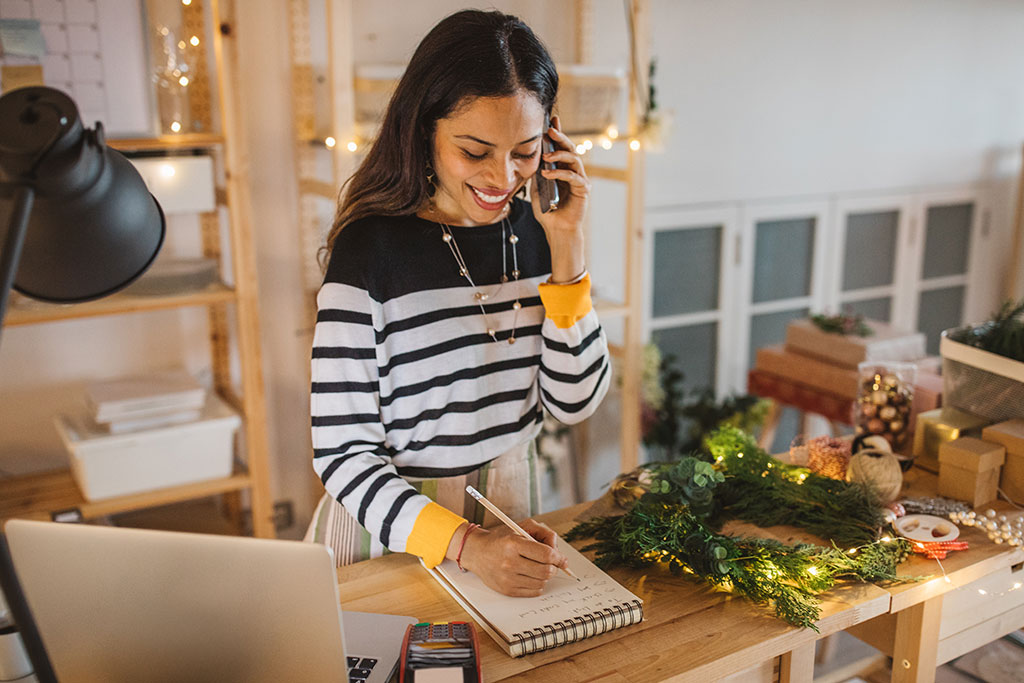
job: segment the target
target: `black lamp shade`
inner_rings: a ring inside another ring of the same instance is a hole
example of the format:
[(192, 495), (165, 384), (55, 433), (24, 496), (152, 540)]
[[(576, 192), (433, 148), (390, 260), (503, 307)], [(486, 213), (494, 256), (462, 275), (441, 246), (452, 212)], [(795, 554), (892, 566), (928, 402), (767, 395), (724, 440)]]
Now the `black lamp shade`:
[[(36, 193), (13, 289), (30, 297), (55, 302), (78, 302), (104, 297), (130, 284), (150, 266), (162, 244), (165, 232), (164, 214), (134, 167), (124, 156), (106, 146), (100, 124), (95, 130), (84, 130), (75, 103), (64, 93), (44, 86), (19, 89), (0, 97), (0, 166), (8, 182), (28, 184)], [(11, 200), (0, 200), (0, 245), (6, 236), (12, 209)]]

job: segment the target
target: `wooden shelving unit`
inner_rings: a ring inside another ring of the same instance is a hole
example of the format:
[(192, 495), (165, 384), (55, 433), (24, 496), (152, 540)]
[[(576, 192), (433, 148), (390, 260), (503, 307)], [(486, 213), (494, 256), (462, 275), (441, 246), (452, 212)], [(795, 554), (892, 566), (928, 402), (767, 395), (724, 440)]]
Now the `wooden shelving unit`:
[[(0, 479), (0, 521), (12, 517), (51, 519), (55, 513), (67, 512), (86, 521), (117, 513), (223, 494), (232, 518), (242, 522), (240, 493), (248, 491), (252, 533), (260, 538), (275, 536), (269, 487), (268, 443), (260, 341), (254, 250), (248, 211), (247, 161), (243, 149), (232, 141), (244, 139), (236, 74), (237, 56), (234, 41), (234, 3), (209, 0), (208, 14), (202, 0), (182, 4), (182, 24), (188, 35), (205, 36), (212, 41), (213, 70), (200, 58), (195, 65), (190, 84), (190, 115), (207, 132), (148, 138), (109, 140), (111, 146), (123, 151), (177, 152), (199, 148), (211, 156), (227, 186), (216, 189), (218, 207), (228, 216), (225, 224), (219, 210), (199, 215), (203, 256), (221, 261), (221, 235), (227, 231), (234, 284), (216, 283), (200, 290), (160, 295), (142, 295), (123, 292), (98, 301), (67, 305), (51, 305), (27, 301), (10, 308), (4, 324), (12, 327), (81, 318), (130, 314), (187, 307), (204, 307), (208, 310), (214, 390), (243, 417), (244, 462), (236, 462), (232, 476), (97, 501), (85, 501), (68, 469)], [(231, 367), (233, 354), (240, 365), (240, 387), (233, 381)], [(206, 16), (210, 17), (215, 30), (206, 32)], [(233, 313), (236, 325), (229, 324)]]
[(236, 301), (235, 289), (220, 282), (199, 291), (144, 296), (131, 294), (117, 294), (103, 299), (77, 304), (51, 304), (39, 302), (24, 303), (10, 307), (4, 324), (9, 327), (72, 319), (144, 312), (194, 306), (206, 306)]
[(196, 133), (148, 138), (125, 138), (107, 139), (107, 145), (122, 152), (147, 151), (175, 151), (185, 149), (197, 149), (210, 148), (221, 145), (225, 142), (223, 135), (212, 133)]
[(91, 502), (84, 499), (69, 470), (59, 470), (24, 476), (9, 480), (0, 481), (0, 519), (16, 518), (47, 520), (64, 511), (71, 511), (85, 522), (109, 515), (192, 499), (239, 491), (249, 488), (253, 481), (242, 465), (236, 465), (236, 472), (229, 477), (204, 481), (131, 495), (112, 498)]

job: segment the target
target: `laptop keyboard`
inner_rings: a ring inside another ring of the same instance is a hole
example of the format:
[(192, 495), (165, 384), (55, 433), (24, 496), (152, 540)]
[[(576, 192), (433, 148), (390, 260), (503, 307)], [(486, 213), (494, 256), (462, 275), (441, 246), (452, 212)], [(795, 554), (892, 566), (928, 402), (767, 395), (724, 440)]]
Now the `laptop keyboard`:
[(347, 662), (349, 679), (350, 683), (360, 683), (366, 680), (371, 674), (374, 667), (377, 663), (377, 659), (354, 656), (347, 656)]

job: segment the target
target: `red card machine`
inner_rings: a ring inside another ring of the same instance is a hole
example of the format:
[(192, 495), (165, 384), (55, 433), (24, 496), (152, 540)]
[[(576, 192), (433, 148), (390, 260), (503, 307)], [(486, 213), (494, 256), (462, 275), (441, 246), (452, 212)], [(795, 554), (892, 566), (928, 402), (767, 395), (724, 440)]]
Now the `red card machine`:
[(458, 621), (443, 623), (420, 623), (408, 626), (403, 643), (400, 660), (399, 683), (413, 683), (427, 681), (450, 681), (454, 683), (482, 683), (478, 654), (478, 639), (474, 625), (469, 622)]

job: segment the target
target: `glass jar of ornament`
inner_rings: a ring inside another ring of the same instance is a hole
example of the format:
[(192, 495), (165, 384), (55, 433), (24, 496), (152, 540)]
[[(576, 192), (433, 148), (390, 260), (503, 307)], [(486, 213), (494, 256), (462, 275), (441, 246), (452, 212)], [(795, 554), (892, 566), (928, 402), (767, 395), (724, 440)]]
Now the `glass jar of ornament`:
[(854, 406), (853, 419), (858, 434), (871, 434), (883, 436), (891, 445), (894, 451), (901, 449), (907, 442), (916, 373), (915, 363), (866, 361), (858, 364), (859, 384), (858, 397)]

